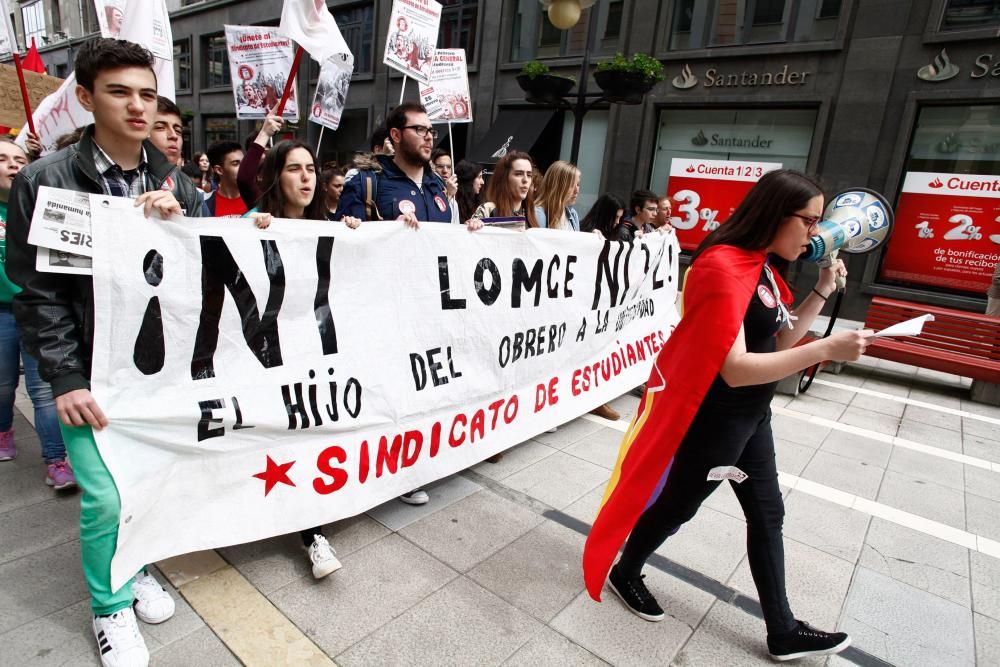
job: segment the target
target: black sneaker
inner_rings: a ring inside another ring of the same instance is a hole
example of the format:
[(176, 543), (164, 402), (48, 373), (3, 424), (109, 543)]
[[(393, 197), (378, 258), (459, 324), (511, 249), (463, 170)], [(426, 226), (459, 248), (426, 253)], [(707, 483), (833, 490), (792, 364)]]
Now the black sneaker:
[(643, 582), (645, 574), (633, 579), (628, 580), (620, 573), (616, 565), (611, 570), (608, 581), (611, 589), (624, 603), (628, 609), (641, 618), (653, 622), (661, 621), (665, 617), (664, 612)]
[(792, 631), (778, 635), (769, 634), (767, 638), (768, 649), (772, 658), (778, 661), (787, 661), (809, 656), (828, 655), (838, 653), (847, 648), (851, 642), (849, 635), (841, 632), (835, 633), (829, 633), (818, 630), (801, 621), (797, 621), (797, 626)]

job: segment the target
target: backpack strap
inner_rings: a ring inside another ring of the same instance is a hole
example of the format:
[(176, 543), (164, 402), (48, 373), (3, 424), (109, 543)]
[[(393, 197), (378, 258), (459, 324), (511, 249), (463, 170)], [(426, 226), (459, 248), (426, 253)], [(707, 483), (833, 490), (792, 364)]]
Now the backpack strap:
[(376, 202), (377, 192), (377, 176), (372, 170), (366, 170), (361, 173), (364, 180), (365, 209), (366, 219), (370, 221), (375, 220), (383, 220), (378, 210)]

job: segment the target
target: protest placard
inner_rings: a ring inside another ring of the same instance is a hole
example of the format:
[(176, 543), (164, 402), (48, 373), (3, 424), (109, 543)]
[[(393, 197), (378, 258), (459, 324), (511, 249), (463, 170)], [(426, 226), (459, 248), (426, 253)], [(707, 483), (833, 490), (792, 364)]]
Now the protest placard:
[(332, 130), (336, 130), (339, 126), (342, 114), (346, 104), (347, 95), (353, 72), (353, 55), (346, 53), (328, 58), (323, 64), (319, 76), (316, 93), (310, 114), (310, 120)]
[(465, 49), (437, 49), (433, 57), (430, 81), (426, 84), (421, 84), (419, 89), (421, 100), (432, 122), (472, 123), (472, 108), (467, 69)]
[(487, 228), (471, 234), (463, 228), (425, 223), (417, 233), (394, 221), (363, 225), (355, 230), (327, 221), (275, 220), (264, 233), (250, 222), (195, 218), (147, 219), (127, 199), (109, 208), (93, 205), (95, 325), (92, 387), (111, 424), (94, 435), (121, 497), (121, 520), (112, 571), (113, 587), (121, 586), (143, 564), (181, 553), (261, 539), (347, 518), (427, 483), (455, 473), (550, 428), (570, 420), (646, 381), (655, 357), (678, 320), (675, 304), (679, 252), (673, 235), (650, 234), (632, 245), (606, 241), (593, 235), (538, 229), (521, 232)]
[[(238, 119), (262, 119), (277, 103), (284, 89), (294, 58), (294, 49), (290, 39), (278, 33), (275, 28), (255, 26), (243, 26), (225, 25), (225, 31), (236, 113)], [(297, 86), (293, 85), (292, 92), (282, 112), (282, 118), (298, 119)]]
[[(0, 125), (11, 127), (18, 127), (25, 123), (26, 116), (16, 69), (14, 66), (0, 64)], [(24, 70), (23, 73), (31, 108), (35, 109), (45, 97), (58, 90), (63, 83), (62, 79)]]
[(437, 42), (442, 6), (434, 0), (394, 0), (390, 20), (383, 63), (422, 83), (430, 82), (432, 61)]

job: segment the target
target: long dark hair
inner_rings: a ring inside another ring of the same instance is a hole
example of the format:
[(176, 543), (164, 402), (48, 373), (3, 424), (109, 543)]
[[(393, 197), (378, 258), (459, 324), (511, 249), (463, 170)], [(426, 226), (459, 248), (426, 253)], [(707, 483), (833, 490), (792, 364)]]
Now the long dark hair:
[(467, 160), (462, 160), (456, 165), (455, 169), (458, 185), (456, 200), (458, 204), (460, 221), (464, 222), (471, 218), (481, 202), (480, 195), (473, 190), (473, 182), (483, 171), (483, 167)]
[(288, 154), (293, 150), (299, 148), (305, 149), (309, 154), (316, 169), (316, 184), (311, 202), (306, 206), (303, 217), (312, 220), (325, 220), (325, 197), (318, 196), (320, 177), (316, 156), (310, 146), (300, 141), (284, 140), (274, 145), (267, 153), (262, 163), (259, 176), (262, 193), (258, 201), (257, 207), (259, 211), (269, 213), (276, 217), (285, 217), (285, 198), (279, 183), (279, 177), (285, 166)]
[[(514, 160), (526, 160), (533, 166), (533, 162), (529, 154), (519, 151), (511, 151), (498, 162), (488, 184), (485, 199), (495, 205), (494, 215), (503, 217), (512, 216), (515, 208), (521, 204), (518, 195), (511, 191), (509, 177)], [(522, 207), (523, 214), (527, 221), (527, 227), (533, 228), (538, 226), (534, 213), (534, 206), (533, 195), (535, 174), (533, 173), (532, 185), (529, 189)]]
[(605, 193), (597, 199), (590, 210), (580, 223), (580, 230), (586, 232), (599, 231), (606, 239), (610, 238), (616, 223), (617, 212), (626, 210), (625, 202), (615, 194)]
[(806, 206), (811, 199), (823, 193), (821, 184), (812, 177), (794, 170), (782, 169), (767, 173), (755, 184), (728, 219), (705, 237), (692, 256), (692, 261), (712, 245), (725, 244), (748, 250), (762, 250), (769, 246), (774, 239), (783, 221), (792, 214)]

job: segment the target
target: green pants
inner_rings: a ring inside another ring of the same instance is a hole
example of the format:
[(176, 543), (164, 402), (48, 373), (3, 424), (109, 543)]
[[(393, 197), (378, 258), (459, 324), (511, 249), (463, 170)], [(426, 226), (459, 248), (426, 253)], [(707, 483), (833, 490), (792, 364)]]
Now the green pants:
[(112, 591), (110, 581), (110, 566), (116, 547), (121, 505), (119, 495), (113, 479), (100, 455), (90, 426), (72, 427), (60, 423), (61, 430), (71, 464), (82, 493), (80, 515), (80, 542), (83, 571), (91, 597), (91, 605), (95, 615), (108, 615), (132, 605), (131, 581), (116, 591)]

